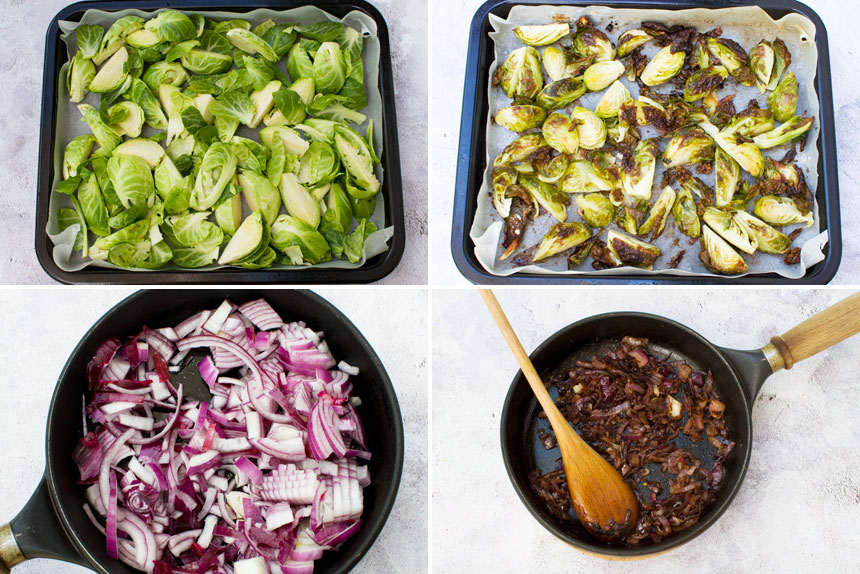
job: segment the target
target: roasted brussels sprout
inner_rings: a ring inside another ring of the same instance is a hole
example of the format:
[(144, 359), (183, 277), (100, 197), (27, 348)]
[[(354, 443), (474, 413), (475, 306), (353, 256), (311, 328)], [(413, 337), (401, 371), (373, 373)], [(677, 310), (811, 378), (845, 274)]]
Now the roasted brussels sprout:
[(795, 116), (778, 127), (768, 132), (758, 135), (753, 138), (755, 145), (762, 149), (766, 149), (785, 144), (799, 138), (807, 132), (811, 127), (814, 121), (814, 117), (803, 117)]
[(767, 97), (767, 106), (773, 114), (774, 119), (779, 122), (787, 122), (795, 115), (798, 99), (798, 83), (794, 73), (788, 72), (775, 88), (773, 92)]
[(649, 42), (654, 37), (643, 30), (639, 29), (634, 29), (626, 32), (621, 35), (618, 40), (617, 52), (616, 54), (618, 58), (623, 58), (638, 48)]
[(546, 234), (542, 239), (533, 258), (533, 262), (537, 262), (571, 249), (587, 241), (591, 236), (591, 230), (587, 226), (580, 222), (568, 222), (554, 225)]
[(696, 205), (688, 188), (683, 188), (677, 194), (676, 200), (672, 209), (672, 213), (679, 231), (684, 234), (692, 238), (700, 237), (701, 227)]
[(516, 183), (518, 175), (515, 169), (505, 165), (494, 167), (492, 172), (493, 190), (493, 203), (496, 210), (502, 218), (507, 218), (510, 210), (511, 200), (505, 193), (508, 187)]
[(606, 126), (601, 118), (589, 109), (582, 107), (575, 107), (571, 115), (571, 119), (577, 123), (576, 130), (579, 140), (579, 146), (585, 149), (596, 149), (600, 148), (604, 145), (607, 133)]
[(668, 115), (665, 108), (659, 103), (644, 96), (640, 96), (638, 100), (629, 100), (622, 105), (619, 111), (620, 119), (627, 121), (632, 125), (634, 123), (640, 126), (651, 124), (657, 125), (666, 123), (668, 119)]
[(505, 165), (525, 160), (539, 149), (547, 144), (542, 135), (535, 133), (519, 137), (509, 144), (504, 149), (494, 161), (494, 166)]
[(537, 96), (536, 103), (540, 106), (546, 109), (551, 110), (562, 108), (567, 106), (574, 102), (586, 92), (586, 88), (584, 83), (581, 78), (567, 77), (551, 83), (544, 87)]
[(732, 247), (715, 232), (705, 225), (702, 230), (702, 243), (704, 250), (699, 254), (699, 258), (705, 266), (716, 273), (727, 274), (739, 274), (744, 273), (748, 270), (748, 266), (740, 255), (732, 249)]
[(580, 217), (591, 227), (605, 227), (613, 220), (614, 212), (614, 207), (608, 198), (599, 193), (589, 193), (587, 194), (578, 194), (575, 199)]
[(538, 127), (543, 123), (546, 117), (546, 111), (541, 107), (530, 105), (514, 105), (500, 109), (495, 116), (496, 123), (509, 130), (516, 132), (520, 132)]
[(554, 24), (517, 26), (513, 31), (516, 36), (525, 44), (529, 46), (542, 46), (551, 44), (570, 34), (570, 26), (566, 23), (556, 23)]
[(812, 210), (806, 213), (802, 213), (793, 200), (787, 197), (771, 195), (766, 195), (759, 198), (756, 202), (754, 208), (755, 215), (771, 225), (779, 226), (783, 226), (802, 223), (806, 228), (814, 224), (814, 216)]
[(644, 209), (640, 210), (635, 207), (625, 205), (617, 206), (614, 220), (616, 224), (629, 234), (636, 235), (639, 227), (639, 222), (644, 212), (648, 207), (648, 201), (642, 201)]
[(775, 59), (773, 71), (767, 89), (774, 90), (780, 81), (785, 70), (790, 65), (791, 59), (791, 55), (783, 41), (779, 38), (774, 40), (772, 45), (775, 53)]
[(592, 237), (591, 239), (575, 247), (568, 257), (568, 269), (573, 269), (579, 266), (591, 252), (597, 237)]
[(647, 86), (655, 86), (665, 83), (672, 78), (680, 73), (685, 61), (686, 55), (684, 51), (673, 52), (673, 46), (670, 44), (661, 49), (646, 66), (640, 76), (640, 80)]
[(616, 80), (603, 95), (595, 108), (594, 112), (598, 117), (605, 118), (612, 118), (618, 116), (621, 107), (623, 103), (631, 99), (630, 93), (627, 87), (621, 82)]
[(671, 168), (684, 165), (691, 165), (714, 160), (715, 146), (714, 141), (703, 131), (696, 129), (682, 131), (672, 138), (662, 156), (662, 162), (666, 168)]
[(507, 197), (511, 201), (509, 214), (504, 218), (505, 222), (503, 240), (502, 244), (505, 249), (503, 253), (499, 256), (499, 260), (504, 261), (516, 250), (520, 243), (527, 223), (531, 217), (532, 213), (538, 208), (530, 194), (523, 188), (517, 185), (511, 185), (508, 189)]
[(772, 130), (774, 125), (772, 112), (766, 109), (753, 106), (733, 116), (730, 122), (723, 130), (726, 133), (737, 134), (745, 138), (752, 138), (756, 136)]
[(730, 213), (711, 207), (706, 207), (702, 216), (704, 222), (724, 239), (739, 249), (747, 253), (751, 254), (755, 252), (757, 245), (756, 239), (750, 237), (746, 230), (737, 223)]
[(519, 184), (528, 191), (535, 200), (554, 217), (561, 222), (566, 221), (567, 217), (567, 208), (566, 210), (567, 197), (554, 186), (541, 181), (535, 176), (526, 174), (519, 177)]
[(567, 59), (563, 51), (559, 47), (549, 46), (543, 51), (542, 61), (544, 68), (547, 74), (553, 82), (560, 80), (567, 77), (566, 71), (567, 63)]
[(695, 42), (690, 57), (691, 68), (699, 70), (704, 70), (711, 67), (711, 59), (705, 36), (699, 36)]
[(727, 69), (723, 66), (719, 65), (708, 68), (702, 69), (695, 72), (689, 77), (685, 83), (684, 94), (684, 100), (689, 103), (694, 102), (702, 98), (707, 94), (719, 88), (722, 83), (729, 75)]
[(661, 235), (664, 229), (670, 213), (675, 203), (676, 196), (674, 191), (671, 186), (665, 186), (652, 207), (647, 218), (639, 228), (637, 234), (641, 236), (651, 233), (651, 241), (653, 241)]
[(616, 183), (600, 174), (591, 162), (585, 161), (575, 161), (570, 164), (566, 173), (559, 185), (561, 191), (568, 194), (588, 193), (600, 191), (610, 191), (616, 187)]
[(586, 69), (583, 78), (586, 87), (589, 91), (596, 92), (601, 91), (610, 85), (623, 75), (625, 69), (624, 64), (616, 60), (608, 60), (594, 63)]
[(553, 156), (546, 154), (541, 154), (532, 161), (535, 175), (542, 181), (546, 183), (556, 183), (564, 176), (569, 166), (570, 162), (567, 155), (563, 153)]
[(736, 42), (732, 40), (724, 38), (708, 38), (707, 42), (709, 51), (713, 57), (719, 60), (719, 63), (725, 67), (731, 75), (744, 85), (748, 86), (752, 86), (755, 81), (755, 76), (748, 66), (748, 55), (744, 49)]
[(607, 234), (607, 246), (613, 257), (625, 265), (636, 267), (647, 270), (652, 270), (654, 261), (661, 255), (661, 250), (657, 247), (630, 236), (610, 229)]
[(580, 57), (594, 56), (596, 62), (614, 60), (615, 56), (615, 50), (607, 35), (601, 31), (590, 26), (587, 25), (583, 26), (579, 26), (573, 36), (573, 48)]
[(774, 70), (775, 56), (773, 47), (770, 42), (763, 40), (752, 49), (749, 55), (749, 67), (755, 75), (756, 85), (761, 93), (765, 92), (769, 83)]
[(552, 112), (547, 118), (542, 127), (542, 132), (546, 143), (556, 150), (562, 153), (571, 154), (575, 153), (579, 146), (579, 137), (576, 126), (572, 123), (571, 118), (560, 112)]
[(658, 139), (647, 139), (639, 142), (634, 150), (630, 161), (625, 161), (622, 167), (621, 183), (625, 194), (631, 198), (648, 200), (651, 196), (656, 165), (656, 156), (658, 148)]
[(745, 230), (752, 240), (756, 241), (757, 249), (765, 253), (779, 254), (787, 252), (790, 248), (792, 242), (790, 238), (756, 217), (742, 210), (734, 213), (733, 217), (737, 223)]
[(543, 78), (540, 58), (540, 54), (534, 47), (526, 46), (513, 51), (502, 65), (497, 69), (494, 76), (494, 84), (500, 84), (506, 95), (516, 101), (525, 100), (534, 100), (543, 88)]
[(721, 148), (717, 147), (715, 154), (714, 172), (715, 174), (715, 205), (719, 208), (726, 208), (731, 202), (737, 189), (740, 178), (740, 166), (734, 159)]
[(744, 169), (755, 177), (759, 177), (762, 174), (764, 166), (764, 158), (757, 144), (747, 141), (743, 143), (738, 143), (738, 136), (734, 133), (725, 130), (719, 131), (717, 127), (707, 121), (703, 121), (699, 125), (705, 132), (713, 138), (714, 142), (736, 161)]

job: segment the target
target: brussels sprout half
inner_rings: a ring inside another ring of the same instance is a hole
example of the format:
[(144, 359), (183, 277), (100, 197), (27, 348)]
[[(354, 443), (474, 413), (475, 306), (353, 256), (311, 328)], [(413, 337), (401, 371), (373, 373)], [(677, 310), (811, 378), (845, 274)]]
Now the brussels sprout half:
[(537, 106), (524, 104), (520, 105), (514, 105), (499, 109), (494, 118), (496, 123), (509, 130), (516, 132), (521, 132), (541, 126), (546, 118), (546, 111), (542, 108)]
[(673, 45), (668, 45), (660, 50), (646, 66), (640, 76), (640, 80), (647, 86), (654, 86), (662, 84), (679, 74), (684, 64), (686, 57), (686, 53), (682, 51), (673, 52)]
[(583, 78), (587, 90), (594, 92), (601, 91), (609, 86), (624, 74), (625, 67), (623, 63), (616, 60), (609, 60), (594, 63), (586, 69)]
[(505, 62), (495, 72), (493, 81), (494, 85), (499, 83), (507, 96), (516, 101), (525, 100), (534, 100), (543, 89), (543, 79), (540, 54), (536, 49), (530, 46), (525, 46), (511, 52)]
[(774, 89), (767, 99), (767, 106), (773, 114), (774, 119), (779, 122), (787, 122), (795, 115), (798, 99), (798, 83), (795, 74), (789, 71)]
[(702, 236), (701, 240), (704, 250), (700, 252), (699, 257), (703, 264), (709, 269), (717, 273), (724, 274), (739, 274), (744, 273), (748, 270), (748, 266), (741, 256), (731, 248), (732, 247), (708, 226), (704, 226), (702, 230)]
[(704, 222), (724, 239), (739, 249), (750, 254), (754, 253), (757, 247), (757, 241), (747, 233), (744, 227), (740, 226), (730, 213), (711, 207), (706, 207), (702, 216)]
[(814, 216), (812, 211), (805, 213), (801, 212), (796, 203), (791, 198), (772, 195), (766, 195), (757, 199), (754, 208), (755, 215), (771, 225), (780, 226), (784, 226), (803, 223), (805, 228), (814, 224)]
[(625, 234), (612, 230), (608, 230), (606, 244), (612, 256), (622, 264), (639, 268), (646, 270), (653, 270), (653, 264), (661, 254), (661, 250), (657, 247)]
[(613, 219), (615, 210), (609, 199), (600, 193), (588, 193), (586, 194), (577, 194), (575, 199), (580, 217), (591, 227), (605, 227), (611, 223)]
[(566, 23), (557, 23), (555, 24), (517, 26), (513, 31), (516, 36), (527, 46), (542, 46), (551, 44), (570, 34), (570, 26)]
[(641, 236), (651, 233), (651, 240), (653, 241), (661, 235), (664, 229), (670, 213), (675, 203), (676, 196), (674, 190), (669, 186), (666, 185), (651, 208), (647, 218), (638, 229), (637, 234)]
[(571, 249), (587, 241), (591, 236), (591, 231), (587, 226), (580, 222), (562, 222), (554, 225), (545, 235), (542, 239), (533, 258), (533, 262), (537, 262)]

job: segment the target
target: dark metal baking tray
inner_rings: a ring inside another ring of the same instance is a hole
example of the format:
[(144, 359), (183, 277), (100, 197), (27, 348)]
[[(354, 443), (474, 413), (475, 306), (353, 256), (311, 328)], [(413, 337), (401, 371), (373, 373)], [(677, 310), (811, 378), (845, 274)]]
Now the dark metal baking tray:
[(825, 259), (808, 269), (804, 277), (797, 279), (786, 278), (775, 273), (759, 274), (742, 277), (694, 277), (663, 274), (647, 275), (627, 274), (610, 276), (586, 275), (561, 276), (519, 273), (504, 277), (494, 275), (486, 271), (474, 255), (474, 244), (469, 234), (477, 206), (477, 195), (482, 184), (486, 165), (486, 127), (488, 112), (487, 82), (494, 53), (490, 33), (489, 14), (505, 17), (513, 6), (527, 4), (589, 6), (597, 5), (622, 8), (672, 10), (695, 8), (721, 8), (746, 6), (750, 3), (740, 0), (606, 0), (601, 2), (568, 0), (488, 0), (476, 13), (471, 23), (462, 110), (454, 201), (451, 247), (456, 266), (465, 277), (474, 283), (495, 285), (520, 284), (566, 285), (575, 284), (649, 284), (818, 285), (828, 283), (835, 275), (839, 265), (842, 251), (833, 102), (828, 41), (825, 27), (819, 16), (807, 6), (794, 0), (760, 0), (755, 3), (776, 19), (793, 12), (808, 17), (815, 26), (818, 57), (815, 87), (819, 100), (820, 135), (817, 142), (819, 151), (817, 197), (821, 227), (829, 232), (828, 242), (824, 249)]
[[(35, 248), (40, 265), (53, 278), (63, 283), (100, 284), (301, 284), (366, 283), (378, 280), (389, 274), (401, 260), (405, 246), (405, 223), (390, 44), (387, 25), (383, 16), (373, 5), (363, 0), (271, 0), (267, 1), (213, 0), (116, 0), (78, 2), (63, 9), (52, 20), (47, 31), (43, 83), (35, 239)], [(260, 8), (287, 9), (310, 4), (341, 18), (353, 10), (359, 10), (375, 20), (380, 46), (379, 86), (383, 110), (383, 151), (381, 159), (384, 175), (381, 191), (385, 198), (385, 226), (393, 226), (394, 232), (387, 251), (370, 259), (358, 269), (248, 270), (227, 268), (209, 271), (179, 270), (133, 271), (91, 267), (75, 272), (66, 272), (58, 267), (52, 257), (53, 245), (46, 232), (51, 189), (54, 173), (52, 158), (55, 144), (54, 131), (58, 99), (63, 92), (59, 82), (59, 70), (67, 60), (66, 48), (60, 37), (59, 20), (79, 21), (87, 9), (115, 11), (133, 8), (146, 11), (168, 8), (199, 11), (212, 10), (246, 12)]]

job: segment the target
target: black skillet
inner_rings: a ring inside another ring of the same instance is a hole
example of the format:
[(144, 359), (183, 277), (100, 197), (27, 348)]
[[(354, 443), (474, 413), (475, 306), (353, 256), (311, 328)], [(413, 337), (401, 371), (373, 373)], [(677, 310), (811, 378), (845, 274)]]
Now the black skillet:
[(536, 519), (554, 535), (581, 551), (609, 559), (626, 560), (649, 557), (669, 551), (689, 541), (707, 529), (721, 516), (737, 493), (749, 464), (752, 442), (752, 407), (760, 388), (767, 377), (817, 353), (860, 331), (860, 293), (851, 296), (805, 321), (758, 350), (742, 351), (717, 347), (696, 332), (676, 322), (654, 315), (629, 312), (608, 313), (584, 319), (560, 330), (540, 345), (530, 356), (537, 370), (544, 378), (571, 360), (588, 360), (600, 351), (618, 342), (625, 335), (648, 338), (651, 351), (685, 360), (695, 368), (712, 371), (715, 383), (727, 407), (724, 415), (737, 445), (726, 460), (722, 484), (712, 505), (697, 524), (658, 543), (639, 547), (627, 547), (602, 543), (593, 538), (578, 522), (566, 523), (550, 515), (529, 486), (527, 475), (538, 466), (543, 471), (558, 469), (558, 449), (547, 451), (538, 438), (549, 426), (537, 417), (539, 407), (521, 371), (514, 378), (505, 401), (501, 418), (501, 446), (507, 472), (521, 500)]
[[(58, 380), (49, 411), (46, 438), (46, 472), (35, 492), (23, 510), (7, 525), (0, 527), (0, 574), (7, 574), (14, 565), (31, 558), (52, 558), (85, 566), (103, 574), (131, 574), (137, 571), (107, 556), (104, 537), (94, 528), (81, 510), (85, 500), (84, 488), (77, 483), (79, 474), (71, 455), (81, 435), (81, 395), (87, 391), (85, 368), (101, 342), (112, 336), (123, 338), (138, 333), (142, 326), (172, 326), (201, 310), (214, 308), (226, 297), (236, 304), (262, 297), (266, 298), (285, 321), (304, 320), (316, 330), (323, 330), (334, 356), (360, 368), (361, 374), (356, 381), (356, 393), (363, 401), (359, 408), (373, 457), (369, 464), (372, 482), (363, 492), (365, 505), (361, 530), (336, 552), (326, 552), (314, 570), (323, 573), (343, 573), (349, 571), (366, 553), (382, 529), (394, 502), (401, 477), (404, 449), (402, 420), (394, 389), (382, 363), (364, 337), (345, 315), (327, 301), (312, 292), (295, 290), (213, 290), (161, 290), (137, 292), (112, 308), (90, 329), (70, 356)], [(195, 367), (187, 367), (179, 374), (187, 381)]]

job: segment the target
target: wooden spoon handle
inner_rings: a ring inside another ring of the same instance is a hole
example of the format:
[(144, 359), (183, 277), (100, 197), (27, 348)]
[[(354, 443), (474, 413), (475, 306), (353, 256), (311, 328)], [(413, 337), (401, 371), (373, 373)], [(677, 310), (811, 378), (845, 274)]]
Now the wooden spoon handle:
[(790, 369), (794, 364), (810, 357), (836, 344), (860, 331), (860, 292), (853, 294), (803, 322), (781, 335), (773, 337), (771, 341), (782, 357), (786, 369)]
[(492, 291), (487, 289), (479, 289), (480, 294), (517, 361), (540, 404), (547, 416), (552, 418), (559, 416), (559, 424), (569, 424), (563, 418), (526, 352)]

